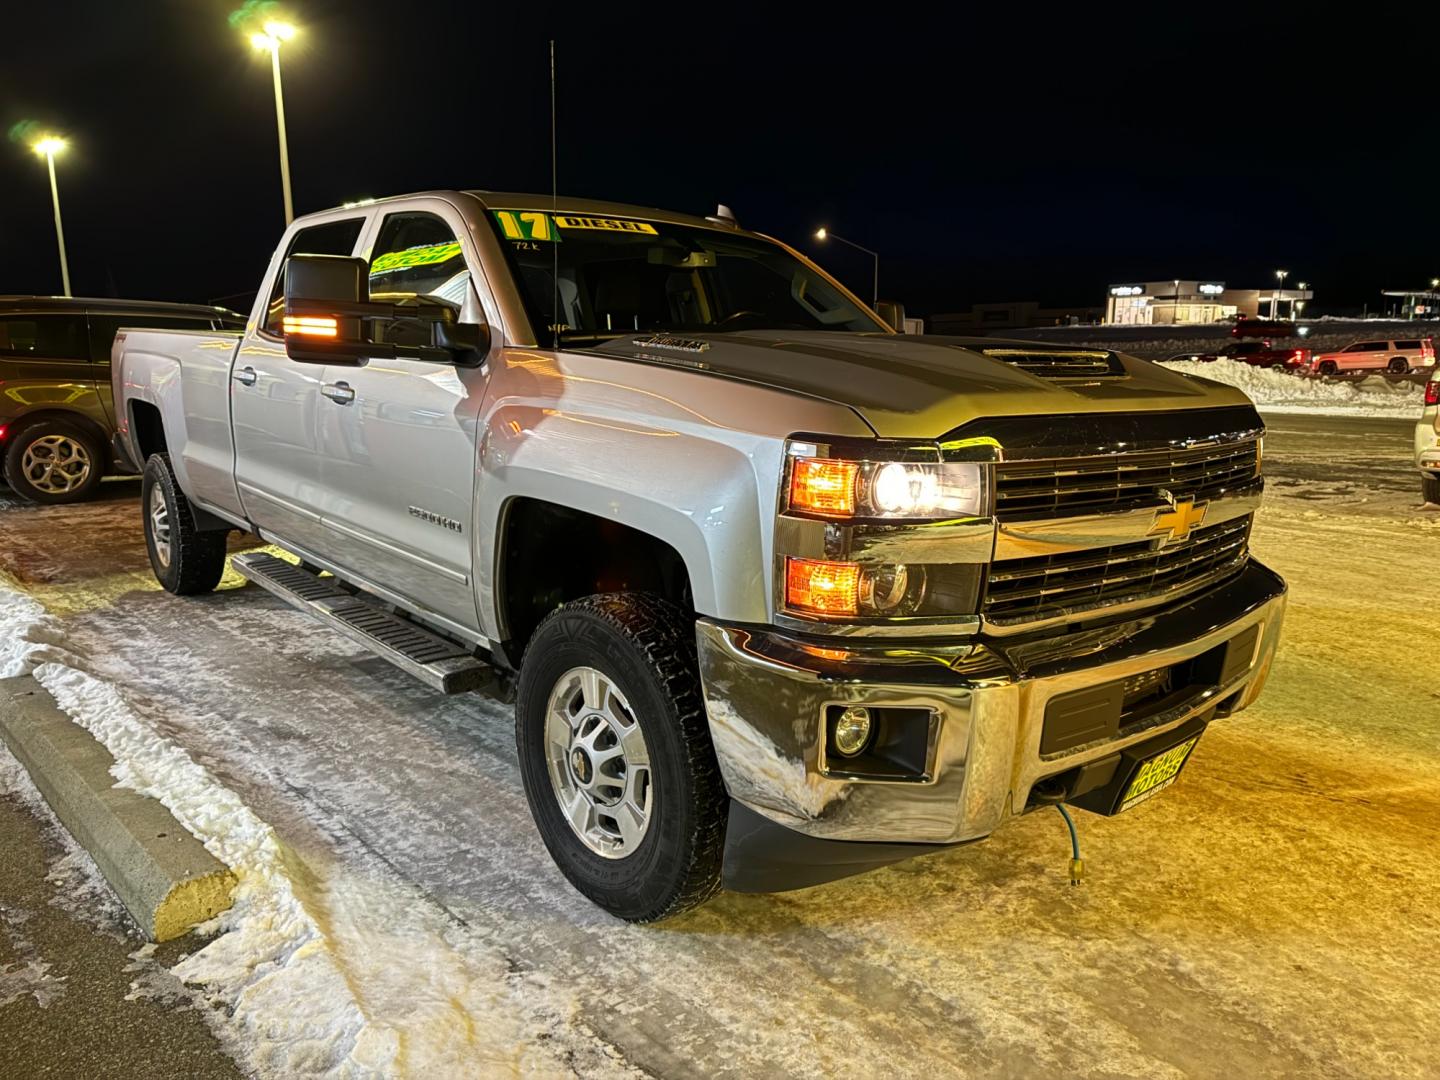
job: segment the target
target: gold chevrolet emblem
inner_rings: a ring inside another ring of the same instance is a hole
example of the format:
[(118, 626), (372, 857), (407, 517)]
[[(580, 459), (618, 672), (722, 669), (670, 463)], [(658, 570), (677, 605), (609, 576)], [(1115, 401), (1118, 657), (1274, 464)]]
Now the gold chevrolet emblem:
[(1171, 497), (1171, 507), (1158, 509), (1148, 536), (1159, 536), (1169, 533), (1168, 538), (1163, 541), (1165, 545), (1187, 540), (1193, 530), (1203, 523), (1208, 505), (1207, 501), (1198, 503), (1191, 499), (1175, 500)]

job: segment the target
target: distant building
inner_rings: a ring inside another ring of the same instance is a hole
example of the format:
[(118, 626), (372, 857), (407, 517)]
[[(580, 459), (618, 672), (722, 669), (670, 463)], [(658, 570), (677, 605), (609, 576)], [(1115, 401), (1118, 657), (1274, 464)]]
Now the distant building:
[(1198, 280), (1172, 279), (1166, 281), (1111, 285), (1108, 291), (1104, 322), (1113, 325), (1156, 325), (1217, 322), (1239, 316), (1296, 319), (1314, 295), (1308, 288), (1231, 289), (1222, 282)]
[(1440, 291), (1436, 291), (1436, 283), (1432, 283), (1431, 289), (1410, 291), (1402, 290), (1385, 290), (1382, 296), (1402, 298), (1401, 313), (1402, 317), (1410, 319), (1419, 318), (1435, 318), (1440, 315)]
[(1078, 307), (1056, 308), (1041, 307), (1037, 301), (1020, 301), (1016, 302), (974, 304), (969, 312), (935, 314), (929, 320), (929, 331), (934, 334), (950, 334), (987, 333), (991, 331), (1014, 330), (1076, 324), (1092, 324), (1099, 321), (1103, 309)]

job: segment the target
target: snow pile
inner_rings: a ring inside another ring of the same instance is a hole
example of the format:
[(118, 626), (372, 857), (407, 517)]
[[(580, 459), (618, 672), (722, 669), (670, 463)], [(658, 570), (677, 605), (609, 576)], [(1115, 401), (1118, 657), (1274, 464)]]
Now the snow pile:
[(1335, 382), (1301, 377), (1273, 368), (1261, 368), (1230, 360), (1218, 360), (1211, 362), (1182, 361), (1165, 365), (1167, 369), (1224, 383), (1238, 388), (1248, 395), (1262, 411), (1276, 413), (1301, 413), (1417, 419), (1423, 408), (1424, 386), (1416, 383), (1393, 383), (1381, 378), (1369, 378), (1354, 382)]
[[(238, 877), (233, 907), (208, 927), (220, 935), (172, 970), (204, 1000), (217, 1033), (246, 1068), (258, 1076), (571, 1076), (581, 1066), (589, 1076), (634, 1075), (593, 1033), (575, 1023), (572, 997), (512, 968), (500, 946), (472, 940), (454, 918), (403, 883), (303, 861), (230, 789), (133, 711), (115, 687), (78, 669), (63, 647), (60, 624), (39, 605), (0, 584), (0, 664), (10, 676), (31, 671), (65, 711), (109, 749), (116, 761), (112, 771), (120, 785), (157, 799)], [(2, 985), (5, 994), (33, 991), (29, 974), (8, 973), (17, 986)]]
[(31, 673), (38, 664), (49, 661), (74, 664), (76, 660), (61, 645), (63, 634), (58, 622), (34, 600), (9, 588), (5, 579), (0, 576), (0, 678), (13, 678)]

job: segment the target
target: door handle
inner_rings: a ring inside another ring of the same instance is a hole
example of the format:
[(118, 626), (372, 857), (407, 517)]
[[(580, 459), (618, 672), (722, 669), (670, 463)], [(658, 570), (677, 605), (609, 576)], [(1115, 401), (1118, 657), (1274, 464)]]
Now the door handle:
[(342, 381), (334, 384), (322, 384), (321, 394), (338, 404), (347, 405), (353, 402), (355, 398), (355, 390), (347, 383)]
[(257, 374), (254, 368), (250, 366), (246, 366), (232, 374), (232, 378), (243, 385), (247, 386), (251, 386), (255, 384), (257, 380)]

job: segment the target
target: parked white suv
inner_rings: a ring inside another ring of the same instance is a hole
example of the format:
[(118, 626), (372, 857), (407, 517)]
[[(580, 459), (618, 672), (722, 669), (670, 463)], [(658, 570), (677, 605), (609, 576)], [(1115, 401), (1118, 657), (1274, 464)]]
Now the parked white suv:
[(1440, 505), (1440, 372), (1431, 375), (1425, 389), (1425, 408), (1415, 430), (1415, 460), (1421, 474), (1422, 494), (1427, 502)]
[(1411, 370), (1434, 367), (1435, 362), (1433, 338), (1420, 338), (1355, 341), (1338, 352), (1314, 353), (1305, 373), (1324, 376), (1346, 371), (1381, 370), (1403, 375)]

